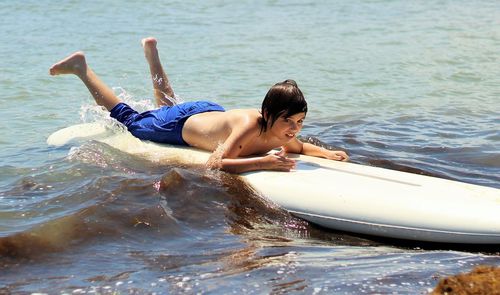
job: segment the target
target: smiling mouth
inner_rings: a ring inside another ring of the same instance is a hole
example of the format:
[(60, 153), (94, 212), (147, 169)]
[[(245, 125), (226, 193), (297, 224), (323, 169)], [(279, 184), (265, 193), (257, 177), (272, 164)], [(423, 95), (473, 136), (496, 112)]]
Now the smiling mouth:
[(286, 133), (285, 135), (288, 137), (292, 138), (296, 135), (293, 133)]

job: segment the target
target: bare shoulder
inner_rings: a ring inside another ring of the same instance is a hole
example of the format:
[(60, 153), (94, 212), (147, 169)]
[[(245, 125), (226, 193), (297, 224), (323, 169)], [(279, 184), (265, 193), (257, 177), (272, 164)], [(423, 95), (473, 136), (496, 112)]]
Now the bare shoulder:
[(259, 118), (261, 117), (259, 111), (255, 109), (233, 109), (235, 110), (230, 110), (226, 112), (228, 116), (233, 128), (253, 130), (259, 130)]

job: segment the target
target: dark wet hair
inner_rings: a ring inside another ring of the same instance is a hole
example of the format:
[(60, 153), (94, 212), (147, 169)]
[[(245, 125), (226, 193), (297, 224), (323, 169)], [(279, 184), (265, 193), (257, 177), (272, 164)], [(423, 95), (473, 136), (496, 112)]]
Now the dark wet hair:
[[(262, 117), (260, 121), (261, 133), (266, 131), (270, 121), (270, 126), (273, 126), (277, 119), (281, 116), (288, 117), (301, 112), (307, 113), (307, 103), (302, 92), (295, 81), (290, 79), (277, 83), (269, 89), (262, 103), (261, 111)], [(267, 121), (264, 117), (264, 114), (267, 114)]]

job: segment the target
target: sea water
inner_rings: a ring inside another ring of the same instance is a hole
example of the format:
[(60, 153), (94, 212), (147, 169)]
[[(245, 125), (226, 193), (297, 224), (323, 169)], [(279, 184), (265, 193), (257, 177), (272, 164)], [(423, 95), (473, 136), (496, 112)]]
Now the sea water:
[(477, 249), (384, 241), (321, 229), (296, 218), (266, 202), (232, 175), (174, 164), (160, 164), (133, 157), (96, 142), (74, 143), (60, 147), (48, 147), (45, 140), (52, 132), (77, 123), (99, 121), (114, 124), (94, 102), (83, 84), (74, 76), (48, 76), (49, 66), (78, 49), (85, 52), (89, 65), (122, 98), (142, 111), (152, 107), (152, 85), (139, 40), (147, 36), (157, 37), (160, 56), (177, 95), (185, 100), (208, 99), (230, 108), (258, 108), (268, 88), (280, 80), (295, 79), (308, 99), (309, 109), (302, 135), (348, 151), (353, 162), (407, 171), (500, 188), (500, 21), (500, 2), (496, 1), (168, 1), (0, 1), (0, 161), (0, 292), (41, 293), (241, 293), (248, 294), (304, 292), (308, 294), (425, 293), (437, 283), (439, 277), (467, 271), (480, 264), (500, 265), (498, 249)]

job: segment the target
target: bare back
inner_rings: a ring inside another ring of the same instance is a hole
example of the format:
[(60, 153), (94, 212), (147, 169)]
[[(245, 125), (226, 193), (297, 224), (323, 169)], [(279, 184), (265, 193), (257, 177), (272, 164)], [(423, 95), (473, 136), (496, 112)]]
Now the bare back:
[(191, 146), (209, 151), (213, 151), (221, 144), (225, 143), (227, 138), (235, 132), (243, 132), (246, 134), (245, 143), (250, 143), (239, 145), (240, 150), (237, 156), (245, 156), (263, 154), (274, 148), (279, 147), (282, 143), (275, 140), (268, 140), (261, 134), (260, 130), (259, 119), (261, 115), (259, 111), (255, 109), (237, 109), (224, 112), (209, 112), (197, 114), (189, 118), (185, 123), (182, 133), (183, 139)]

